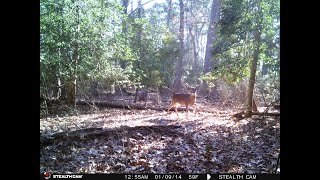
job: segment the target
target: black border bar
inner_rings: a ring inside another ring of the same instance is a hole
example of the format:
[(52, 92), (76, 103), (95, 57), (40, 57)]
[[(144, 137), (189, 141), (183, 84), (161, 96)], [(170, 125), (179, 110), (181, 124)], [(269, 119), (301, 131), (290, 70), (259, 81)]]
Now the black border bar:
[[(94, 180), (106, 180), (110, 179), (119, 180), (280, 180), (280, 174), (50, 174), (48, 180), (55, 179), (71, 179)], [(40, 180), (46, 180), (44, 174), (40, 174)], [(76, 178), (80, 176), (82, 178)]]

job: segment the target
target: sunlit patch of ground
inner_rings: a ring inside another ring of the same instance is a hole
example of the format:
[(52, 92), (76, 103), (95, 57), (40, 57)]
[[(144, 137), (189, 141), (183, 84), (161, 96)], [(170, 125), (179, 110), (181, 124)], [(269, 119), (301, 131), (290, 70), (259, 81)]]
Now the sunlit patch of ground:
[[(41, 170), (48, 168), (51, 172), (64, 173), (209, 173), (228, 173), (241, 173), (245, 172), (252, 173), (270, 173), (274, 172), (277, 159), (280, 149), (280, 120), (272, 118), (260, 119), (256, 118), (244, 119), (238, 122), (233, 121), (230, 117), (232, 110), (221, 110), (210, 108), (210, 113), (201, 109), (201, 105), (197, 113), (189, 112), (179, 112), (179, 116), (173, 111), (168, 114), (164, 111), (142, 110), (104, 109), (95, 113), (75, 116), (40, 119), (40, 132), (43, 136), (59, 132), (74, 131), (89, 128), (101, 128), (118, 131), (116, 133), (94, 138), (86, 138), (75, 140), (62, 139), (40, 149)], [(122, 127), (127, 127), (123, 131)]]

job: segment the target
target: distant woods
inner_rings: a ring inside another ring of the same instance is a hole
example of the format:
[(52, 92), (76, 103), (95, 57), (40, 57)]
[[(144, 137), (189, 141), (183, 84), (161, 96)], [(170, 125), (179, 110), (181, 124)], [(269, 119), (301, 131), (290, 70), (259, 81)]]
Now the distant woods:
[(254, 98), (260, 104), (273, 102), (279, 98), (280, 46), (280, 17), (279, 0), (208, 0), (204, 1), (168, 0), (158, 3), (154, 1), (128, 0), (117, 1), (111, 0), (40, 0), (40, 94), (43, 99), (65, 100), (68, 105), (75, 106), (77, 99), (93, 99), (102, 94), (120, 94), (133, 88), (148, 88), (157, 91), (168, 89), (176, 92), (182, 91), (186, 83), (195, 86), (200, 84), (199, 93), (209, 98), (215, 97), (228, 98), (237, 95), (233, 92), (238, 88), (242, 98), (241, 101), (245, 100), (249, 116)]

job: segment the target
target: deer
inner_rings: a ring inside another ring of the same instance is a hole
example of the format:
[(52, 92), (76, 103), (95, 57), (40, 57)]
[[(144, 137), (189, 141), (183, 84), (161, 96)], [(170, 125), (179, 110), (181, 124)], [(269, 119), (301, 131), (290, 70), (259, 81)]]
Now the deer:
[(147, 92), (149, 91), (145, 89), (140, 91), (138, 89), (136, 92), (134, 103), (140, 102), (140, 104), (143, 100), (144, 102), (144, 106), (147, 106), (147, 103), (148, 99), (151, 99), (153, 102), (154, 103), (158, 105), (161, 104), (161, 100), (160, 99), (159, 93), (153, 92)]
[(139, 102), (144, 101), (144, 106), (148, 105), (147, 104), (148, 95), (148, 91), (146, 90), (139, 91), (137, 88), (136, 93), (134, 103), (137, 103), (137, 101)]
[(178, 118), (179, 116), (177, 109), (180, 105), (186, 106), (186, 111), (188, 114), (188, 109), (189, 107), (194, 105), (195, 106), (193, 112), (194, 114), (196, 111), (196, 98), (197, 94), (196, 94), (199, 87), (200, 86), (193, 87), (189, 87), (191, 86), (187, 85), (187, 88), (190, 93), (186, 94), (174, 93), (171, 99), (172, 100), (171, 103), (168, 108), (168, 114), (172, 107), (175, 107), (175, 113), (176, 111)]

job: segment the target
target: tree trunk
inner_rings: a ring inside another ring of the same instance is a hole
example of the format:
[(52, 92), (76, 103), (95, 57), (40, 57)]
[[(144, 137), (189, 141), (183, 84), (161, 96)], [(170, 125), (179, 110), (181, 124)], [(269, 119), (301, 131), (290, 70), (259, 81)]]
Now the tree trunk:
[(74, 75), (72, 75), (69, 81), (67, 93), (68, 93), (67, 96), (67, 104), (71, 106), (75, 107), (76, 103), (75, 103), (76, 101), (75, 100), (76, 88), (75, 83), (76, 85), (76, 80)]
[(179, 34), (180, 48), (180, 52), (178, 61), (176, 65), (175, 71), (176, 71), (174, 83), (174, 90), (179, 92), (182, 87), (181, 81), (182, 75), (183, 58), (184, 52), (184, 16), (184, 7), (183, 0), (179, 0), (180, 12), (180, 23)]
[(77, 65), (79, 58), (79, 46), (78, 39), (79, 41), (80, 23), (80, 18), (79, 5), (76, 6), (77, 18), (77, 27), (75, 37), (76, 41), (75, 42), (74, 48), (74, 52), (71, 58), (71, 68), (70, 73), (67, 90), (67, 104), (70, 106), (76, 107), (76, 77)]
[(198, 55), (196, 48), (195, 33), (192, 32), (192, 27), (189, 27), (189, 30), (191, 35), (191, 39), (193, 47), (193, 62), (192, 73), (194, 81), (194, 83), (199, 83), (197, 82), (198, 76), (198, 62), (197, 53)]
[(219, 18), (221, 4), (220, 0), (213, 0), (212, 3), (211, 13), (210, 18), (210, 22), (207, 34), (207, 40), (205, 56), (204, 71), (205, 74), (211, 71), (213, 65), (215, 65), (216, 64), (212, 64), (212, 46), (216, 38), (216, 26), (218, 22)]
[[(142, 28), (140, 24), (136, 26), (138, 26), (137, 38), (138, 50), (138, 58), (139, 58), (137, 62), (137, 68), (140, 69), (141, 64), (139, 64), (144, 62), (142, 62), (143, 60), (143, 55), (144, 51), (142, 49), (142, 45), (141, 47), (142, 41), (141, 43)], [(141, 0), (139, 0), (138, 3), (138, 9), (137, 7), (138, 13), (138, 18), (141, 19), (141, 11), (142, 7)]]
[(60, 99), (61, 95), (62, 95), (61, 82), (60, 77), (57, 77), (57, 93), (56, 98), (59, 99)]
[(172, 0), (168, 0), (168, 9), (167, 22), (167, 26), (169, 30), (170, 33), (171, 31), (171, 27), (170, 26), (172, 15)]
[[(212, 3), (210, 19), (210, 23), (208, 28), (207, 37), (207, 41), (205, 53), (204, 68), (204, 74), (205, 74), (209, 73), (212, 69), (213, 66), (216, 66), (216, 62), (213, 61), (212, 58), (212, 47), (214, 42), (216, 38), (216, 27), (220, 17), (220, 12), (221, 4), (220, 0), (213, 0)], [(206, 81), (205, 81), (202, 88), (206, 93), (208, 90), (210, 96), (217, 93), (217, 89), (216, 82), (214, 82), (215, 86), (214, 85), (213, 90), (210, 90)]]
[(256, 26), (255, 30), (256, 29), (253, 33), (254, 37), (254, 41), (255, 49), (253, 55), (253, 57), (251, 63), (251, 69), (249, 82), (247, 94), (246, 113), (246, 117), (251, 117), (252, 115), (253, 94), (254, 87), (256, 74), (257, 65), (259, 54), (260, 45), (261, 35), (261, 28), (262, 30), (261, 23), (262, 25), (261, 11), (260, 2), (257, 2), (257, 9)]
[(57, 100), (58, 99), (61, 97), (61, 84), (60, 73), (61, 65), (60, 61), (62, 58), (61, 53), (61, 49), (59, 46), (58, 51), (58, 55), (59, 63), (56, 73), (57, 73), (56, 80), (56, 84), (55, 84), (56, 86), (54, 88), (54, 96)]
[(257, 43), (256, 48), (254, 51), (254, 54), (251, 62), (250, 75), (249, 83), (248, 88), (247, 94), (246, 117), (251, 117), (252, 115), (252, 111), (253, 97), (253, 93), (255, 81), (256, 71), (258, 58), (259, 52), (259, 46)]
[[(127, 15), (127, 11), (129, 2), (129, 0), (122, 0), (122, 5), (124, 8), (124, 14)], [(122, 33), (126, 35), (127, 33), (127, 25), (125, 21), (123, 19), (122, 24)], [(124, 69), (126, 68), (126, 61), (124, 60), (120, 60), (120, 67)]]
[(193, 12), (194, 7), (193, 6), (193, 1), (191, 1), (190, 4), (190, 10), (191, 18), (189, 26), (189, 33), (191, 37), (191, 42), (193, 50), (193, 58), (192, 75), (192, 79), (194, 84), (198, 84), (200, 83), (198, 79), (198, 57), (197, 46), (196, 39), (197, 25), (195, 16)]
[(254, 112), (258, 112), (257, 106), (255, 102), (254, 98), (252, 98), (252, 111)]

